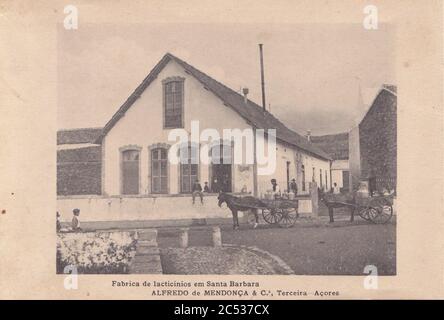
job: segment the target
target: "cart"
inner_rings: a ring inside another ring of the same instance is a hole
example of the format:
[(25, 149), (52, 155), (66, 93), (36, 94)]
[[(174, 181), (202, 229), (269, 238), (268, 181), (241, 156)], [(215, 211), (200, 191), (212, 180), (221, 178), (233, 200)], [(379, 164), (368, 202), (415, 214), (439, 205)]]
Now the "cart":
[(357, 198), (355, 202), (356, 209), (359, 216), (365, 220), (369, 221), (376, 224), (384, 224), (390, 221), (393, 215), (393, 196), (378, 195), (366, 198)]
[(368, 197), (357, 197), (356, 194), (322, 194), (323, 202), (330, 208), (347, 207), (358, 213), (359, 216), (365, 220), (377, 224), (384, 224), (390, 221), (390, 220), (393, 215), (393, 195), (379, 195)]

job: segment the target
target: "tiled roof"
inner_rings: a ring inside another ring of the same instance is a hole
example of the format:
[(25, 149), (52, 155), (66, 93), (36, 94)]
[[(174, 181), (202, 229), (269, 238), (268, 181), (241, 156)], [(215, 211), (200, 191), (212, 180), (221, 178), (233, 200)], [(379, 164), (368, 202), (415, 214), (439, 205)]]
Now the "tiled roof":
[(250, 100), (246, 104), (242, 95), (219, 82), (180, 59), (169, 53), (167, 53), (153, 69), (149, 74), (124, 103), (105, 126), (102, 133), (95, 142), (100, 143), (102, 139), (131, 106), (155, 78), (171, 59), (176, 62), (184, 68), (186, 72), (195, 77), (206, 89), (210, 91), (223, 101), (225, 105), (231, 108), (235, 111), (254, 127), (262, 129), (276, 129), (276, 133), (277, 139), (281, 141), (297, 147), (311, 154), (324, 159), (331, 159), (328, 154), (297, 133), (288, 128), (268, 111), (264, 112), (262, 107)]
[(319, 136), (312, 136), (311, 141), (317, 146), (326, 152), (335, 160), (344, 160), (349, 158), (349, 150), (348, 137), (348, 133), (338, 133), (340, 134), (335, 134)]
[(79, 129), (69, 129), (59, 130), (57, 133), (57, 145), (68, 144), (72, 144), (93, 143), (99, 137), (101, 133), (103, 128), (81, 128)]

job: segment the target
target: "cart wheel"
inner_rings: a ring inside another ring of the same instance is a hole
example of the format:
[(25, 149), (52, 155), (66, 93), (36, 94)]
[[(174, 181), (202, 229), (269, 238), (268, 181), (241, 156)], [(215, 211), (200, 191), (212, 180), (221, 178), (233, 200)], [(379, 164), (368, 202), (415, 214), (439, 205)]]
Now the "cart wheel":
[(294, 208), (288, 208), (286, 209), (282, 209), (282, 217), (280, 221), (279, 222), (279, 226), (285, 228), (289, 228), (293, 226), (297, 220), (298, 214), (297, 210)]
[(369, 214), (369, 207), (360, 206), (357, 210), (358, 210), (358, 215), (363, 219), (367, 221), (371, 221)]
[(266, 209), (262, 209), (262, 214), (265, 221), (270, 224), (277, 224), (282, 218), (282, 213), (279, 211), (273, 208), (269, 209), (268, 208)]
[(383, 206), (373, 207), (369, 208), (369, 216), (371, 221), (376, 224), (384, 224), (388, 222), (391, 218), (393, 214), (393, 209), (391, 205), (381, 205)]

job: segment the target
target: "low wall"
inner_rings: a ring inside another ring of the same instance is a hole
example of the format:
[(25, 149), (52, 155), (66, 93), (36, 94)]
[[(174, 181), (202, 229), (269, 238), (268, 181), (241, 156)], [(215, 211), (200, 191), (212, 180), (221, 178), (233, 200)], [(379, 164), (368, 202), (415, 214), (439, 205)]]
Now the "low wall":
[[(59, 196), (57, 199), (57, 209), (61, 216), (61, 221), (71, 221), (72, 217), (72, 210), (76, 208), (80, 209), (81, 213), (80, 217), (81, 221), (108, 221), (131, 220), (153, 220), (176, 219), (194, 219), (217, 218), (231, 218), (231, 212), (224, 203), (221, 209), (218, 205), (217, 195), (206, 195), (204, 198), (204, 204), (202, 205), (199, 198), (196, 198), (196, 202), (193, 206), (191, 196), (177, 195), (179, 196), (164, 196), (154, 197), (150, 196), (122, 197), (84, 196)], [(311, 213), (311, 200), (308, 198), (299, 200), (299, 213)]]

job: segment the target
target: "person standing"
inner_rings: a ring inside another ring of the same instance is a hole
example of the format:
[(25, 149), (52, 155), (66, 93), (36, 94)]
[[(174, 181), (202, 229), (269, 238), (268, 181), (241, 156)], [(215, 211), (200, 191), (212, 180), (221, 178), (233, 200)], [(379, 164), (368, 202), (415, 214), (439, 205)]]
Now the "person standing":
[(298, 189), (297, 184), (295, 179), (292, 179), (290, 185), (290, 191), (294, 193), (295, 197), (297, 195)]
[(280, 192), (280, 188), (278, 184), (277, 183), (276, 179), (271, 179), (272, 188), (272, 192), (274, 196), (274, 198), (276, 198), (280, 197), (281, 193)]
[(334, 194), (338, 194), (340, 193), (340, 189), (338, 185), (336, 184), (338, 183), (334, 183), (333, 186), (333, 192)]

